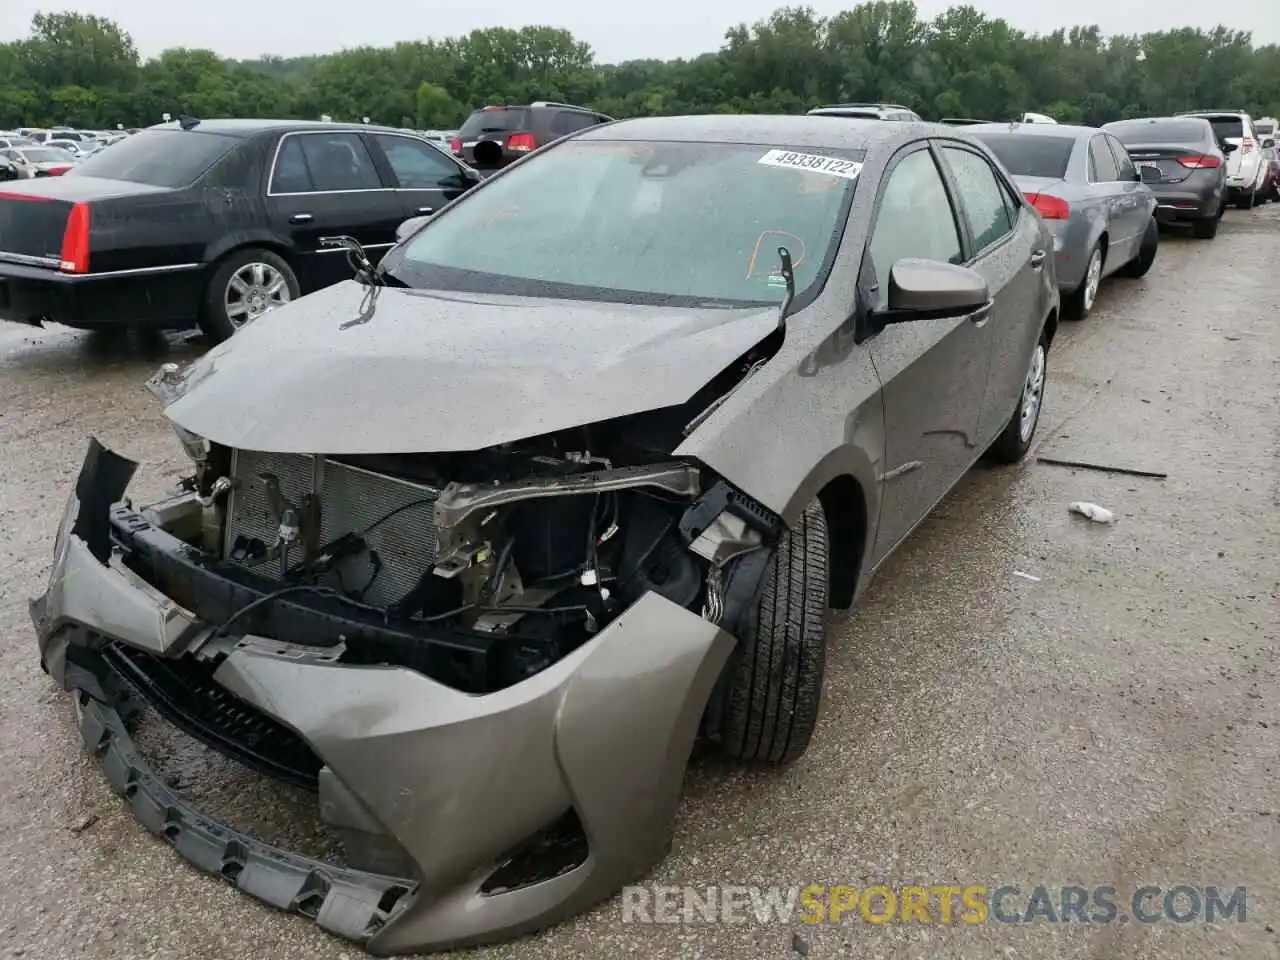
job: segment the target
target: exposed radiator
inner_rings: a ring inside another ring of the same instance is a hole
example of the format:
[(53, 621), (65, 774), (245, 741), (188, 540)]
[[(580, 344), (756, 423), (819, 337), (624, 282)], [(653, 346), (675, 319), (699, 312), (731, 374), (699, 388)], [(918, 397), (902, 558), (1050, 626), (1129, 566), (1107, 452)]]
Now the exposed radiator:
[[(268, 545), (275, 542), (279, 525), (270, 510), (267, 489), (259, 475), (266, 473), (277, 476), (282, 494), (296, 505), (313, 489), (318, 476), (321, 495), (321, 544), (329, 543), (346, 533), (361, 534), (383, 563), (363, 600), (376, 606), (394, 602), (410, 591), (436, 560), (436, 535), (433, 519), (434, 500), (439, 491), (424, 485), (379, 474), (323, 458), (317, 473), (316, 457), (296, 454), (276, 454), (237, 450), (232, 455), (231, 474), (234, 485), (228, 499), (228, 516), (223, 555), (230, 558), (232, 545), (239, 536), (257, 539)], [(358, 591), (368, 583), (374, 569), (365, 561), (344, 568), (344, 587)], [(261, 572), (275, 574), (277, 561), (246, 563)], [(398, 508), (395, 517), (369, 531), (370, 526)], [(292, 563), (302, 560), (300, 549), (295, 547)]]

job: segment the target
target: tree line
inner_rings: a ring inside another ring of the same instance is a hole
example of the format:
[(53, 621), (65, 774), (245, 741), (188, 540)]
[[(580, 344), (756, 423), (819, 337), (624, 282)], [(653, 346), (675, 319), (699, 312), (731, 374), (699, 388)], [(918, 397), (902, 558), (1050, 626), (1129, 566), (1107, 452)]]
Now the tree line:
[(235, 61), (201, 48), (174, 48), (144, 61), (128, 33), (110, 19), (72, 12), (35, 15), (28, 38), (0, 45), (0, 128), (62, 124), (91, 128), (146, 126), (170, 115), (359, 119), (421, 129), (455, 128), (477, 105), (546, 99), (579, 103), (616, 117), (692, 113), (792, 113), (835, 101), (886, 101), (907, 105), (929, 119), (956, 116), (1004, 120), (1033, 109), (1066, 122), (1100, 124), (1114, 119), (1200, 108), (1246, 109), (1256, 117), (1280, 113), (1280, 45), (1254, 46), (1250, 32), (1220, 26), (1208, 31), (1188, 28), (1105, 37), (1096, 26), (1076, 26), (1045, 34), (1027, 34), (970, 6), (955, 6), (931, 20), (923, 20), (912, 0), (874, 0), (827, 18), (804, 6), (782, 7), (765, 20), (729, 28), (720, 50), (689, 59), (597, 63), (590, 47), (565, 30), (546, 26), (480, 29), (462, 37), (405, 42), (386, 48), (362, 47), (316, 56)]

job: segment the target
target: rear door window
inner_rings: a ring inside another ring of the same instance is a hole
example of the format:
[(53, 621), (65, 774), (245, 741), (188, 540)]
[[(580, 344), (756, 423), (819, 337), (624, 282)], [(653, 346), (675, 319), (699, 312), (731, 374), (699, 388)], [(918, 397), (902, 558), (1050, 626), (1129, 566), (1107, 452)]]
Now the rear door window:
[(1003, 189), (988, 161), (972, 152), (958, 147), (944, 146), (942, 152), (947, 164), (950, 168), (959, 192), (959, 197), (973, 237), (976, 251), (982, 251), (1001, 240), (1012, 231), (1012, 222), (1005, 201)]
[(1103, 136), (1096, 136), (1091, 139), (1089, 146), (1089, 179), (1095, 183), (1115, 182), (1119, 175), (1117, 164)]
[(550, 125), (550, 133), (557, 135), (564, 135), (596, 125), (597, 121), (592, 115), (575, 111), (560, 111), (553, 118)]
[(195, 182), (219, 160), (243, 141), (239, 138), (195, 130), (170, 129), (146, 129), (114, 145), (111, 149), (96, 152), (68, 172), (66, 176), (86, 176), (140, 183), (158, 187), (175, 188), (187, 186)]
[[(302, 153), (314, 192), (342, 192), (382, 189), (383, 184), (372, 159), (361, 137), (354, 133), (334, 133), (324, 132), (293, 135), (285, 138), (300, 141)], [(275, 188), (273, 192), (287, 192)]]

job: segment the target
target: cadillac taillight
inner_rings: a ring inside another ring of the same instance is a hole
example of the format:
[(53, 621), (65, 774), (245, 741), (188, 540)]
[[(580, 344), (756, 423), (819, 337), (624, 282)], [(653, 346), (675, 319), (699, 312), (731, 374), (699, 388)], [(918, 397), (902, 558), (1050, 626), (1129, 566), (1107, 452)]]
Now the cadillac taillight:
[(64, 231), (60, 261), (60, 270), (66, 273), (83, 274), (88, 272), (89, 266), (91, 209), (89, 204), (81, 202), (71, 208)]

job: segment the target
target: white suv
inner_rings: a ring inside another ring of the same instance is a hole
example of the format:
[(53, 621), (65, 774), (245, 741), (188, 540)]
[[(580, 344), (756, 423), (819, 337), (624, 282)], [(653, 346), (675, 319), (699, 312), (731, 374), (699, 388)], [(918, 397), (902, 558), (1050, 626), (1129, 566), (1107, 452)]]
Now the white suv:
[(1262, 200), (1261, 189), (1266, 178), (1267, 164), (1263, 157), (1263, 143), (1249, 114), (1242, 111), (1193, 111), (1177, 114), (1181, 116), (1200, 117), (1209, 121), (1227, 156), (1227, 197), (1242, 209), (1249, 209)]

